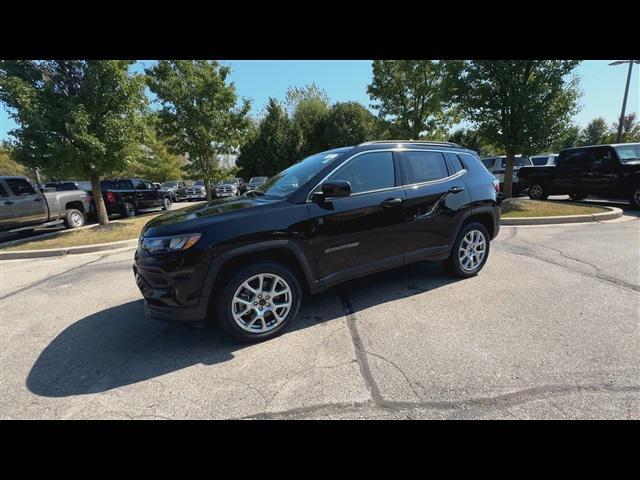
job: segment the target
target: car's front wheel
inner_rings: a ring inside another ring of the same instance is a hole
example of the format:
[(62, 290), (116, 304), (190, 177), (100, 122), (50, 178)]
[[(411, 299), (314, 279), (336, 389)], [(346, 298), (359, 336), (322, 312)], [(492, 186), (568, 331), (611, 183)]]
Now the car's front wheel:
[(461, 229), (455, 241), (449, 258), (445, 261), (445, 265), (450, 272), (457, 276), (464, 278), (470, 277), (475, 275), (482, 269), (488, 258), (490, 246), (490, 240), (488, 232), (485, 226), (479, 223), (469, 223)]
[(549, 196), (544, 185), (536, 183), (529, 186), (528, 193), (530, 199), (537, 200), (544, 200)]
[(301, 288), (297, 277), (288, 267), (276, 262), (266, 261), (247, 265), (234, 274), (221, 290), (216, 303), (216, 318), (220, 327), (240, 340), (250, 342), (260, 341), (272, 338), (280, 334), (289, 322), (293, 320), (297, 314), (301, 301)]
[(168, 210), (171, 208), (171, 204), (172, 204), (171, 200), (168, 196), (163, 199), (163, 203), (162, 210)]

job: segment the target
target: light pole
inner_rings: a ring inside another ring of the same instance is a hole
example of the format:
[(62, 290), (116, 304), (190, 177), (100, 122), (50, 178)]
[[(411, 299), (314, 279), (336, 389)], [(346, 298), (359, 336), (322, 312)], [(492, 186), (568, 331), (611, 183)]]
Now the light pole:
[(627, 76), (625, 91), (623, 99), (621, 114), (618, 127), (617, 138), (616, 142), (620, 144), (622, 137), (622, 131), (628, 93), (632, 70), (633, 64), (636, 63), (640, 63), (640, 60), (622, 60), (618, 61), (614, 61), (608, 65), (617, 65), (622, 64), (629, 63), (628, 75)]

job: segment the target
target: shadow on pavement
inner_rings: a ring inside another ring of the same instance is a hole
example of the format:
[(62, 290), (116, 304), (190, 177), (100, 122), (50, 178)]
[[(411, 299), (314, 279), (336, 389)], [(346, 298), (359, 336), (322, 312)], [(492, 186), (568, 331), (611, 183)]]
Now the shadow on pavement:
[[(76, 322), (60, 333), (42, 352), (31, 369), (26, 381), (28, 389), (38, 395), (49, 397), (63, 397), (101, 392), (155, 378), (197, 364), (213, 365), (232, 359), (235, 352), (250, 345), (238, 341), (216, 329), (192, 330), (181, 325), (164, 323), (145, 318), (142, 299), (100, 311)], [(421, 293), (444, 286), (458, 280), (444, 272), (439, 264), (421, 262), (348, 282), (312, 297), (305, 298), (297, 318), (283, 335), (341, 317), (345, 314), (342, 305), (332, 308), (322, 308), (329, 302), (341, 302), (336, 296), (358, 294), (358, 308), (361, 309)], [(335, 312), (324, 317), (317, 314), (325, 311)]]

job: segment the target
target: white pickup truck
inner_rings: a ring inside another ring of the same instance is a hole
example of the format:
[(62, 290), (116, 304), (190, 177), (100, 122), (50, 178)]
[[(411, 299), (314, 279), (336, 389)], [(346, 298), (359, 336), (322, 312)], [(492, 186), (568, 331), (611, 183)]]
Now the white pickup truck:
[(84, 225), (87, 215), (91, 212), (92, 204), (92, 197), (87, 191), (81, 190), (48, 192), (44, 193), (34, 187), (26, 177), (0, 176), (0, 232), (10, 232), (31, 229), (38, 227), (64, 223), (67, 228), (77, 228)]

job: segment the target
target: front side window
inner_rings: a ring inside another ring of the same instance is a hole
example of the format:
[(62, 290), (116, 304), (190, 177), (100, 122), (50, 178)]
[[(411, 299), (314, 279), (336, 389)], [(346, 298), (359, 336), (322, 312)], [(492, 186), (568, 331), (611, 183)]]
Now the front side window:
[(134, 180), (133, 182), (135, 189), (140, 190), (146, 190), (147, 188), (144, 181), (140, 180)]
[(269, 198), (280, 199), (285, 197), (297, 190), (308, 182), (324, 168), (332, 162), (339, 156), (353, 147), (346, 147), (319, 153), (308, 157), (272, 177), (256, 189), (252, 191), (252, 195), (265, 196)]
[(402, 160), (406, 172), (408, 184), (420, 183), (442, 179), (449, 176), (445, 162), (444, 156), (441, 152), (419, 151), (411, 151), (407, 152), (402, 152)]
[(6, 183), (15, 196), (23, 196), (32, 195), (36, 193), (31, 184), (23, 179), (5, 179)]
[(4, 187), (2, 183), (0, 183), (0, 197), (8, 197), (9, 195)]
[(344, 166), (330, 176), (326, 181), (334, 181), (341, 180), (350, 182), (352, 193), (359, 193), (395, 187), (395, 172), (392, 152), (372, 152), (360, 155), (352, 159)]

